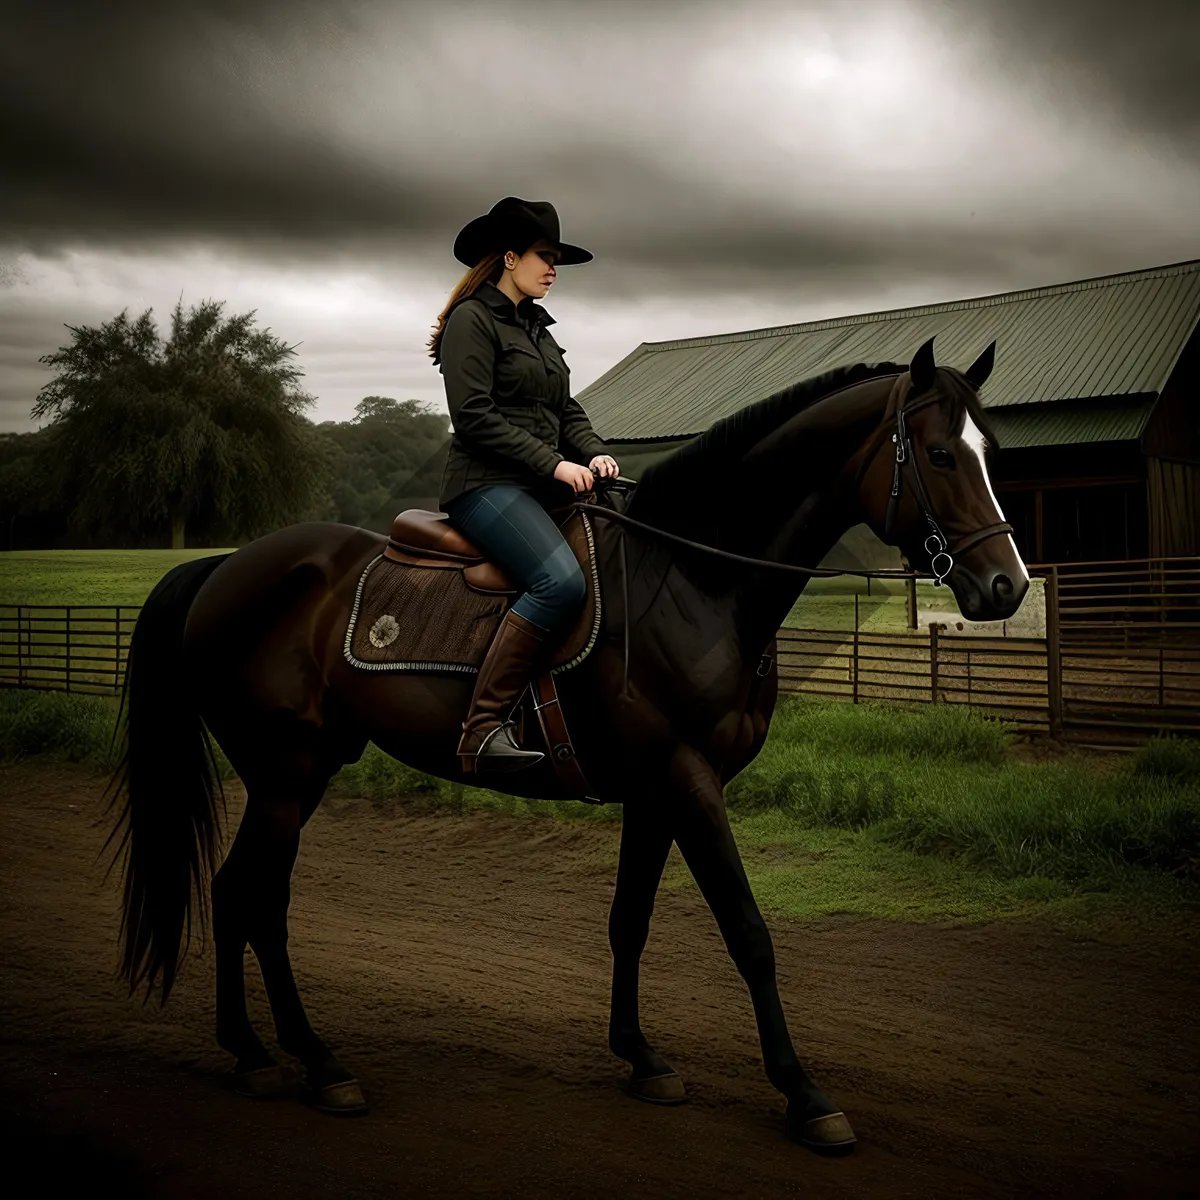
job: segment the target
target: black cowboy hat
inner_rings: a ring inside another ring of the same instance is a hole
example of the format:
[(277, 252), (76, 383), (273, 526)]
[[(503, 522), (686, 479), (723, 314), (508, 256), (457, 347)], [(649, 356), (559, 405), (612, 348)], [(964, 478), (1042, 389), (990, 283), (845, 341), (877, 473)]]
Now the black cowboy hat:
[(455, 240), (453, 250), (456, 259), (467, 266), (475, 266), (490, 252), (511, 249), (524, 252), (538, 240), (544, 238), (557, 248), (560, 254), (559, 265), (579, 264), (592, 260), (593, 255), (581, 247), (560, 241), (559, 217), (550, 202), (526, 201), (509, 195), (496, 203), (488, 213), (471, 221), (461, 229)]

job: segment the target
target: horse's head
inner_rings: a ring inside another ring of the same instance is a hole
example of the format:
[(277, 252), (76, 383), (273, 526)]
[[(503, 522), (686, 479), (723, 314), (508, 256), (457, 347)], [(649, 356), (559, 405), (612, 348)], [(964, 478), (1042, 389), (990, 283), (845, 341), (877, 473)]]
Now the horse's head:
[(965, 372), (935, 365), (931, 338), (917, 351), (906, 374), (899, 376), (889, 399), (883, 424), (870, 441), (858, 483), (863, 519), (883, 541), (900, 548), (913, 568), (928, 570), (948, 583), (963, 615), (970, 620), (1002, 620), (1016, 612), (1029, 586), (1029, 577), (990, 485), (987, 456), (996, 446), (976, 394), (993, 369), (994, 341)]

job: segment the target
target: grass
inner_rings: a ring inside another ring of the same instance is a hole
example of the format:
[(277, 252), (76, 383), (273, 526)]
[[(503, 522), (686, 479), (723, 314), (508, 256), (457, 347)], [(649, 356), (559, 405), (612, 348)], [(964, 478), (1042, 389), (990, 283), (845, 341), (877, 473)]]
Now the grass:
[[(913, 920), (965, 921), (1047, 913), (1091, 918), (1120, 911), (1178, 913), (1200, 906), (1200, 741), (1159, 737), (1130, 758), (1068, 756), (1056, 761), (1024, 761), (1008, 727), (958, 706), (903, 708), (821, 702), (784, 695), (762, 754), (726, 787), (727, 804), (751, 883), (763, 910), (799, 917), (845, 913)], [(380, 814), (413, 807), (619, 824), (620, 807), (528, 800), (480, 788), (461, 788), (414, 770), (371, 747), (333, 779), (326, 803), (332, 812), (349, 816), (363, 800)], [(0, 761), (10, 762), (36, 755), (87, 763), (98, 771), (112, 770), (108, 749), (117, 701), (51, 692), (0, 690)], [(663, 880), (666, 887), (694, 887), (675, 850)], [(229, 764), (216, 748), (223, 778), (234, 777)]]
[(140, 605), (163, 575), (175, 565), (196, 558), (228, 553), (228, 549), (207, 549), (181, 550), (45, 550), (13, 551), (0, 554), (0, 605)]
[[(37, 550), (0, 553), (0, 604), (140, 605), (163, 574), (180, 562), (229, 552), (233, 547), (183, 550)], [(839, 631), (855, 629), (855, 593), (861, 630), (874, 632), (902, 632), (908, 627), (904, 583), (848, 577), (811, 580), (783, 624), (790, 627)], [(946, 588), (936, 589), (932, 584), (918, 583), (918, 602), (921, 612), (954, 607)]]

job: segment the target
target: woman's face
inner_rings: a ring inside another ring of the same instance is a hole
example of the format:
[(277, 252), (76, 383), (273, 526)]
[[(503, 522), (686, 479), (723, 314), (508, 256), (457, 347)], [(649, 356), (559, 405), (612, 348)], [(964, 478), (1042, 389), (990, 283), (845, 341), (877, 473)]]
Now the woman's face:
[(542, 240), (537, 242), (519, 257), (514, 250), (507, 252), (505, 262), (516, 262), (511, 271), (512, 282), (524, 295), (537, 299), (544, 297), (556, 279), (555, 264), (559, 256), (557, 252), (548, 241)]

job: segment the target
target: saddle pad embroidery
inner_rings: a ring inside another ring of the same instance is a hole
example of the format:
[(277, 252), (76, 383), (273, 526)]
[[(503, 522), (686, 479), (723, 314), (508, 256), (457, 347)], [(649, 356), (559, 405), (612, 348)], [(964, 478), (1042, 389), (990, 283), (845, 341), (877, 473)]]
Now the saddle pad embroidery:
[[(516, 595), (483, 594), (466, 585), (461, 570), (415, 567), (390, 561), (381, 553), (369, 562), (360, 576), (344, 641), (344, 656), (351, 665), (367, 670), (420, 671), (477, 674), (502, 618)], [(600, 589), (591, 526), (584, 514), (578, 514), (588, 549), (585, 569), (591, 578), (590, 598), (568, 632), (561, 638), (549, 662), (555, 674), (582, 663), (596, 641), (601, 621)], [(580, 539), (567, 536), (575, 549)], [(577, 529), (564, 528), (564, 534), (577, 533)]]

